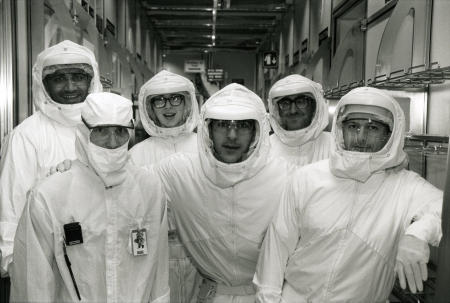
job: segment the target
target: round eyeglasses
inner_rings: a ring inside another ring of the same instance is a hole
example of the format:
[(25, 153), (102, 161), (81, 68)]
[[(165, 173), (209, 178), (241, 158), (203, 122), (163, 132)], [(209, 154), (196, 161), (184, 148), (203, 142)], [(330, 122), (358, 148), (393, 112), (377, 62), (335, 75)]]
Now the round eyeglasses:
[(298, 95), (292, 98), (291, 98), (287, 96), (280, 99), (277, 103), (278, 106), (280, 110), (285, 111), (290, 109), (293, 103), (294, 103), (296, 108), (299, 109), (304, 109), (314, 102), (314, 98), (310, 96), (306, 95), (302, 94), (304, 95)]
[(167, 101), (169, 101), (170, 105), (175, 107), (180, 105), (184, 102), (185, 98), (184, 95), (180, 94), (173, 94), (168, 97), (164, 97), (163, 95), (159, 95), (155, 96), (150, 99), (151, 104), (156, 108), (162, 108), (166, 107)]

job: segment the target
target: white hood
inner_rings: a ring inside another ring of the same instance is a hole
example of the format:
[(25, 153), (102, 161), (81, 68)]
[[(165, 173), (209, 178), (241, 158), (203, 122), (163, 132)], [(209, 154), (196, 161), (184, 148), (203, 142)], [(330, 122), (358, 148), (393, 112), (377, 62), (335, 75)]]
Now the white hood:
[[(230, 84), (217, 92), (208, 99), (202, 107), (198, 132), (198, 145), (201, 165), (206, 176), (216, 185), (223, 188), (231, 186), (237, 183), (250, 178), (257, 174), (266, 164), (268, 156), (269, 146), (269, 123), (263, 102), (257, 95), (243, 86), (238, 84)], [(244, 161), (237, 163), (229, 164), (219, 161), (214, 157), (212, 147), (212, 140), (210, 139), (207, 119), (240, 120), (249, 119), (253, 119), (258, 122), (257, 131), (254, 142), (251, 145), (248, 156)]]
[[(172, 137), (187, 133), (191, 133), (197, 125), (199, 112), (195, 94), (195, 89), (193, 83), (188, 79), (182, 76), (163, 70), (154, 76), (141, 87), (138, 100), (139, 104), (139, 112), (143, 126), (146, 131), (150, 136), (159, 137)], [(180, 126), (171, 128), (166, 128), (157, 126), (150, 116), (155, 116), (152, 113), (148, 114), (145, 104), (146, 97), (150, 95), (174, 93), (187, 90), (191, 98), (185, 100), (185, 114), (186, 119), (184, 124)]]
[[(268, 104), (270, 116), (270, 123), (275, 133), (282, 142), (289, 146), (300, 146), (317, 138), (328, 125), (328, 106), (323, 96), (323, 91), (321, 85), (305, 77), (295, 74), (293, 74), (278, 81), (273, 85), (269, 92)], [(273, 98), (299, 93), (309, 93), (313, 95), (316, 101), (316, 110), (310, 125), (305, 128), (299, 130), (289, 131), (281, 127), (279, 123), (280, 119), (279, 112), (277, 104), (273, 102)]]
[(61, 112), (61, 110), (66, 110), (78, 113), (81, 109), (82, 104), (62, 105), (52, 100), (47, 93), (43, 84), (42, 77), (43, 65), (45, 61), (54, 56), (71, 57), (71, 55), (82, 56), (86, 57), (92, 67), (94, 74), (90, 84), (89, 93), (102, 92), (102, 87), (98, 67), (94, 54), (87, 48), (68, 40), (66, 40), (46, 49), (39, 54), (33, 68), (33, 97), (36, 108), (49, 118), (67, 126), (74, 126), (81, 121), (79, 117), (75, 117), (76, 122), (68, 120)]
[[(84, 123), (77, 124), (77, 129), (75, 145), (77, 157), (81, 162), (91, 167), (104, 183), (106, 187), (114, 186), (120, 184), (125, 180), (126, 174), (126, 165), (128, 161), (128, 143), (114, 149), (108, 149), (97, 146), (90, 141), (90, 131)], [(112, 93), (105, 92), (88, 95), (84, 104), (81, 115), (84, 121), (91, 126), (113, 126), (115, 125), (129, 127), (132, 120), (132, 102), (124, 97)]]
[[(373, 173), (396, 167), (400, 165), (404, 165), (407, 160), (406, 154), (403, 150), (405, 126), (405, 119), (403, 111), (395, 99), (378, 89), (369, 87), (360, 87), (353, 90), (343, 96), (337, 105), (333, 120), (332, 135), (334, 139), (330, 160), (330, 168), (332, 173), (338, 177), (353, 179), (364, 183)], [(380, 151), (373, 153), (368, 153), (343, 150), (343, 143), (342, 125), (338, 122), (338, 117), (346, 105), (364, 105), (377, 106), (386, 109), (392, 113), (394, 120), (391, 137), (386, 144)]]

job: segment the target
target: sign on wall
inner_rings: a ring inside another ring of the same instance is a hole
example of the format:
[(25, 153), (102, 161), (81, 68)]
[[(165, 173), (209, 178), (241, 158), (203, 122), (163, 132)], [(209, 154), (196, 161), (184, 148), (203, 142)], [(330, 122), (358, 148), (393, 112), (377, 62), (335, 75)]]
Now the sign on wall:
[(271, 51), (269, 52), (264, 52), (263, 57), (263, 67), (266, 68), (277, 68), (278, 66), (278, 55), (276, 51)]
[(207, 77), (208, 81), (212, 82), (213, 81), (223, 81), (224, 75), (224, 70), (222, 69), (208, 69), (207, 72)]
[(203, 60), (185, 60), (184, 65), (184, 72), (187, 73), (204, 73), (205, 71), (205, 65)]

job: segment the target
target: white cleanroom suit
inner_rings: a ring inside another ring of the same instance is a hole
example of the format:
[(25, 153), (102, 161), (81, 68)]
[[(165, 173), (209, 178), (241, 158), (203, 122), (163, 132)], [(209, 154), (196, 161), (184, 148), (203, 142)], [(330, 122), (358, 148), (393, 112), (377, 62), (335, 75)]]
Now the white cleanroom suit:
[[(405, 123), (404, 115), (396, 100), (377, 89), (364, 87), (353, 90), (343, 97), (337, 106), (334, 118), (332, 134), (335, 141), (330, 159), (317, 162), (299, 169), (294, 173), (283, 194), (278, 212), (270, 226), (263, 245), (254, 281), (258, 288), (257, 302), (386, 302), (396, 280), (394, 269), (399, 239), (406, 234), (411, 235), (437, 246), (441, 236), (441, 222), (442, 192), (415, 173), (401, 168), (407, 156), (403, 151)], [(385, 146), (377, 152), (371, 153), (344, 150), (342, 128), (339, 116), (345, 107), (354, 104), (376, 106), (385, 109), (392, 114), (394, 122), (391, 135)]]
[[(154, 171), (146, 171), (131, 165), (127, 151), (127, 143), (115, 149), (108, 149), (97, 146), (89, 140), (90, 130), (81, 123), (77, 128), (76, 148), (77, 160), (73, 162), (71, 169), (63, 173), (57, 173), (41, 181), (30, 193), (16, 233), (13, 262), (11, 266), (12, 289), (11, 302), (78, 302), (77, 288), (82, 302), (169, 302), (168, 273), (168, 255), (166, 209), (162, 185)], [(111, 125), (128, 126), (132, 116), (132, 102), (122, 97), (108, 92), (88, 95), (81, 116), (91, 126)], [(64, 224), (79, 222), (83, 242), (74, 245), (64, 244), (70, 237), (65, 231)], [(147, 253), (135, 254), (138, 243), (146, 247)], [(142, 232), (140, 236), (133, 237), (136, 231)], [(69, 263), (65, 261), (65, 250)]]
[(26, 200), (26, 193), (36, 181), (46, 174), (49, 168), (66, 159), (75, 159), (75, 137), (76, 123), (80, 122), (80, 107), (82, 103), (70, 105), (57, 103), (50, 98), (44, 87), (42, 76), (45, 63), (57, 66), (67, 64), (87, 63), (92, 66), (93, 72), (89, 92), (98, 92), (102, 90), (98, 68), (94, 55), (89, 49), (69, 41), (64, 41), (47, 49), (40, 53), (33, 68), (33, 94), (34, 104), (38, 111), (26, 119), (11, 132), (7, 149), (2, 160), (3, 165), (0, 169), (0, 249), (2, 253), (1, 269), (2, 275), (6, 274), (12, 255), (14, 236), (18, 221)]
[[(210, 97), (202, 107), (198, 132), (199, 154), (177, 154), (162, 161), (159, 168), (163, 183), (167, 193), (169, 204), (174, 213), (176, 225), (181, 240), (191, 256), (196, 267), (205, 278), (198, 296), (204, 296), (210, 287), (214, 289), (212, 302), (255, 302), (252, 280), (261, 243), (268, 225), (279, 204), (282, 187), (291, 166), (283, 159), (272, 159), (268, 157), (269, 147), (269, 124), (262, 100), (251, 91), (238, 84), (230, 84)], [(221, 162), (215, 158), (209, 132), (210, 119), (237, 120), (251, 119), (256, 120), (257, 124), (255, 137), (243, 161), (231, 164)]]
[[(197, 153), (197, 136), (194, 132), (198, 122), (198, 105), (196, 99), (194, 86), (190, 80), (182, 76), (163, 70), (154, 76), (141, 87), (139, 95), (139, 112), (143, 127), (150, 136), (150, 137), (134, 146), (130, 151), (132, 161), (138, 166), (144, 166), (153, 164), (177, 152), (192, 153)], [(190, 301), (194, 294), (195, 289), (200, 281), (200, 277), (179, 240), (171, 214), (170, 207), (168, 211), (169, 233), (169, 284), (170, 288), (171, 302), (181, 303)], [(179, 126), (170, 128), (164, 127), (154, 122), (155, 114), (147, 111), (150, 107), (146, 106), (146, 100), (148, 96), (175, 93), (184, 92), (189, 94), (189, 98), (185, 98), (183, 124)]]
[[(320, 84), (300, 75), (294, 74), (286, 77), (276, 82), (272, 87), (269, 92), (268, 106), (270, 115), (270, 121), (274, 134), (270, 135), (271, 155), (282, 157), (291, 162), (301, 166), (328, 158), (330, 154), (332, 142), (332, 138), (330, 133), (324, 131), (328, 124), (328, 106), (323, 96), (323, 91)], [(286, 130), (280, 124), (280, 118), (279, 109), (274, 98), (296, 94), (306, 94), (311, 94), (314, 98), (316, 103), (314, 116), (309, 126), (296, 130)]]

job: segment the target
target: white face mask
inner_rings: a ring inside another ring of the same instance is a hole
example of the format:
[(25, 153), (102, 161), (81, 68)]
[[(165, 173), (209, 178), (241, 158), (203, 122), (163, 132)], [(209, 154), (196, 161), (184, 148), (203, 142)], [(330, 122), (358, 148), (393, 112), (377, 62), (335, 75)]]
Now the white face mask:
[(59, 105), (60, 111), (63, 117), (70, 123), (70, 122), (79, 123), (81, 120), (81, 110), (84, 104), (84, 102), (80, 102), (82, 103), (72, 104), (61, 104)]
[(128, 142), (117, 148), (113, 149), (109, 149), (101, 147), (89, 142), (88, 146), (90, 159), (92, 161), (91, 165), (92, 164), (99, 175), (103, 174), (120, 173), (121, 169), (125, 166), (128, 158)]
[(84, 104), (84, 102), (73, 104), (61, 104), (53, 102), (51, 107), (50, 105), (47, 110), (50, 116), (55, 120), (67, 126), (74, 126), (81, 122), (81, 110)]

